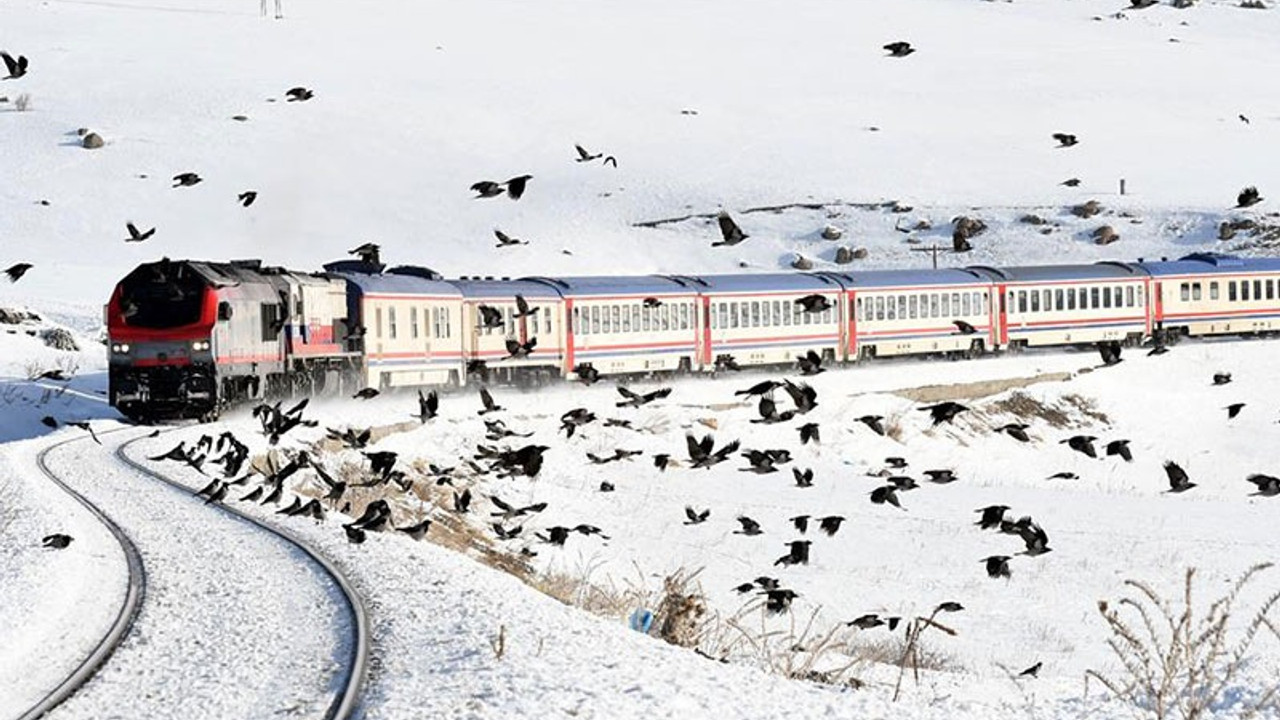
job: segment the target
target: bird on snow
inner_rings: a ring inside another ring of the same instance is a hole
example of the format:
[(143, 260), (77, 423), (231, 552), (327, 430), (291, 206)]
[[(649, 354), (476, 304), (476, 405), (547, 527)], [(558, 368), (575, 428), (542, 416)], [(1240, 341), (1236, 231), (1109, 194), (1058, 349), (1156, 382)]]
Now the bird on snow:
[(599, 371), (589, 364), (583, 363), (574, 367), (573, 371), (577, 380), (585, 385), (592, 385), (600, 379), (600, 375)]
[(1052, 475), (1047, 479), (1057, 479), (1074, 480), (1078, 479), (1078, 475), (1072, 472), (1066, 471), (1062, 471)]
[(403, 527), (395, 527), (396, 531), (401, 532), (409, 536), (413, 540), (418, 541), (425, 537), (431, 524), (431, 519), (424, 519), (421, 522), (411, 526)]
[(792, 565), (799, 564), (808, 565), (810, 557), (810, 548), (813, 541), (805, 540), (795, 540), (787, 543), (789, 550), (788, 554), (777, 559), (774, 563), (775, 566), (780, 565)]
[(1022, 554), (1033, 556), (1043, 555), (1053, 549), (1048, 547), (1048, 540), (1047, 533), (1037, 523), (1029, 522), (1019, 528), (1018, 533), (1024, 542), (1026, 549)]
[(199, 175), (193, 172), (185, 172), (173, 176), (174, 188), (181, 187), (188, 187), (197, 184), (203, 180)]
[(771, 614), (780, 614), (789, 610), (792, 601), (799, 594), (789, 589), (768, 589), (764, 591), (766, 598), (765, 608)]
[(1122, 362), (1121, 353), (1121, 345), (1117, 342), (1112, 341), (1110, 342), (1099, 342), (1097, 345), (1102, 361), (1105, 366), (1112, 366)]
[(1060, 183), (1061, 185), (1069, 187), (1075, 187), (1079, 186), (1081, 182), (1080, 179), (1072, 177)]
[(248, 207), (255, 202), (258, 194), (257, 191), (251, 190), (247, 190), (237, 195), (237, 199), (243, 207)]
[(949, 469), (937, 469), (933, 470), (925, 470), (924, 474), (928, 476), (929, 481), (936, 484), (946, 484), (957, 481), (959, 478), (955, 475), (953, 470)]
[(733, 531), (733, 534), (740, 534), (749, 536), (753, 536), (762, 534), (759, 523), (752, 519), (744, 515), (740, 515), (735, 519), (741, 524), (741, 529)]
[(11, 266), (4, 271), (10, 282), (16, 282), (23, 277), (26, 272), (34, 266), (29, 263), (18, 263)]
[[(1037, 678), (1043, 663), (1041, 662), (1036, 662), (1035, 664), (1018, 673), (1018, 677), (1028, 677)], [(1143, 0), (1134, 0), (1137, 1), (1145, 1)]]
[(314, 92), (307, 88), (299, 86), (288, 89), (286, 92), (287, 102), (302, 102), (314, 98)]
[(883, 46), (883, 49), (889, 53), (888, 57), (905, 57), (911, 53), (915, 52), (915, 48), (912, 47), (909, 42), (903, 41), (895, 41)]
[(423, 423), (437, 416), (439, 402), (438, 393), (434, 390), (430, 391), (425, 397), (420, 389), (417, 393), (419, 408), (419, 413), (415, 416)]
[(796, 358), (798, 368), (802, 376), (812, 376), (826, 371), (822, 366), (822, 357), (815, 351), (811, 349), (803, 355)]
[(1212, 384), (1216, 386), (1228, 384), (1232, 381), (1232, 377), (1231, 373), (1223, 372), (1215, 372), (1212, 379)]
[(1170, 488), (1168, 492), (1175, 493), (1181, 493), (1197, 485), (1190, 481), (1186, 471), (1176, 463), (1172, 461), (1167, 461), (1162, 464), (1167, 476)]
[(738, 244), (749, 237), (740, 228), (727, 212), (722, 211), (718, 214), (717, 219), (723, 240), (711, 243), (713, 247), (720, 246), (732, 246)]
[(1052, 138), (1059, 142), (1058, 147), (1063, 148), (1073, 146), (1078, 144), (1078, 139), (1074, 134), (1060, 133), (1053, 133)]
[(16, 59), (7, 52), (0, 50), (0, 59), (3, 59), (8, 75), (0, 80), (18, 79), (22, 77), (27, 73), (28, 67), (28, 60), (24, 55), (19, 55)]
[(47, 548), (58, 549), (64, 549), (69, 546), (73, 539), (70, 535), (59, 533), (55, 533), (42, 538), (42, 545)]
[(378, 389), (367, 387), (360, 390), (352, 396), (355, 399), (359, 399), (366, 400), (371, 399), (379, 394)]
[(130, 237), (126, 238), (124, 242), (141, 242), (146, 240), (153, 236), (157, 229), (154, 227), (145, 232), (141, 232), (132, 222), (127, 222), (126, 227)]

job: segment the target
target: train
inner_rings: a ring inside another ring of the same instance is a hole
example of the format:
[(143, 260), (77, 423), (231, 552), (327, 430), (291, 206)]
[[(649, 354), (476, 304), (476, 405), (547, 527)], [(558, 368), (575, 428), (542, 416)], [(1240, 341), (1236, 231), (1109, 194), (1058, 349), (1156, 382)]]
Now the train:
[(1280, 260), (1195, 252), (1182, 258), (1055, 265), (902, 270), (776, 272), (710, 275), (467, 277), (447, 279), (425, 266), (387, 266), (374, 257), (328, 263), (321, 272), (292, 271), (253, 260), (218, 262), (167, 259), (138, 266), (116, 285), (107, 307), (110, 404), (127, 417), (144, 420), (176, 416), (212, 419), (228, 406), (273, 397), (346, 393), (365, 388), (458, 387), (481, 381), (533, 386), (558, 378), (716, 372), (723, 369), (786, 365), (816, 355), (822, 364), (852, 364), (888, 356), (939, 354), (957, 359), (1044, 346), (1113, 346), (1175, 342), (1183, 336), (1258, 335), (1280, 333)]

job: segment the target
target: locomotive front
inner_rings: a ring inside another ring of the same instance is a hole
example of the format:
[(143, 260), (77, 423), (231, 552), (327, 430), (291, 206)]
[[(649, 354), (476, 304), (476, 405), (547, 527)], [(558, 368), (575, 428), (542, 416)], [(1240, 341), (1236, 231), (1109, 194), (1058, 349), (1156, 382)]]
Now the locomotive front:
[(212, 344), (213, 329), (218, 319), (219, 305), (216, 291), (209, 281), (187, 264), (164, 260), (139, 266), (116, 286), (107, 308), (110, 404), (128, 417), (142, 419), (165, 416), (200, 416), (213, 411), (217, 404), (216, 370)]

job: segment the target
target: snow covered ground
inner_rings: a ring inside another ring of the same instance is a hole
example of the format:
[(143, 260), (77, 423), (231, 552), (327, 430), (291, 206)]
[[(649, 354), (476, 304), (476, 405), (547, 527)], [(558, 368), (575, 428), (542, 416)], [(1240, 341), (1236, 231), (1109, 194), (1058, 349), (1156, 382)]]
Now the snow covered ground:
[[(923, 246), (950, 243), (952, 217), (970, 214), (991, 226), (969, 254), (941, 254), (940, 266), (1173, 256), (1204, 249), (1275, 254), (1265, 230), (1218, 241), (1220, 222), (1247, 219), (1275, 227), (1272, 196), (1280, 190), (1280, 77), (1280, 11), (1243, 9), (1225, 0), (1131, 10), (1105, 0), (770, 2), (419, 2), (284, 1), (285, 19), (262, 18), (247, 0), (12, 0), (0, 6), (0, 49), (30, 57), (29, 75), (0, 83), (0, 164), (12, 180), (0, 188), (0, 268), (23, 261), (36, 265), (19, 283), (0, 282), (0, 308), (29, 308), (42, 318), (0, 334), (0, 624), (11, 629), (0, 645), (0, 717), (15, 713), (82, 653), (118, 599), (121, 569), (105, 532), (34, 470), (38, 449), (84, 432), (41, 423), (90, 420), (99, 433), (117, 425), (107, 405), (99, 310), (115, 282), (139, 262), (174, 257), (249, 258), (310, 270), (366, 240), (382, 243), (387, 260), (432, 266), (446, 275), (713, 272), (786, 267), (798, 252), (827, 268), (841, 244), (870, 251), (855, 267), (927, 267)], [(271, 516), (312, 540), (350, 571), (369, 600), (377, 634), (365, 714), (390, 718), (435, 711), (458, 717), (721, 715), (731, 717), (1117, 717), (1128, 710), (1081, 696), (1083, 671), (1110, 663), (1096, 600), (1119, 597), (1129, 577), (1174, 594), (1184, 568), (1199, 567), (1202, 598), (1217, 597), (1250, 564), (1274, 559), (1274, 498), (1251, 497), (1245, 475), (1277, 469), (1275, 341), (1195, 343), (1093, 372), (1095, 353), (1038, 353), (965, 363), (891, 362), (813, 377), (820, 406), (801, 420), (765, 427), (732, 393), (767, 375), (678, 381), (670, 398), (638, 410), (615, 409), (613, 385), (552, 387), (535, 395), (496, 390), (509, 426), (552, 448), (537, 480), (476, 480), (471, 524), (487, 545), (537, 552), (527, 561), (536, 577), (573, 576), (603, 587), (656, 589), (670, 571), (696, 569), (711, 612), (729, 617), (755, 599), (732, 588), (764, 573), (799, 593), (789, 614), (762, 620), (785, 635), (793, 618), (827, 628), (868, 613), (912, 617), (950, 600), (966, 607), (945, 620), (958, 634), (925, 636), (940, 665), (892, 706), (887, 668), (860, 664), (861, 691), (780, 679), (739, 641), (727, 666), (631, 632), (619, 618), (587, 616), (457, 552), (390, 533), (348, 545), (335, 515), (323, 523)], [(75, 445), (69, 474), (109, 499), (152, 544), (206, 521), (201, 503), (114, 468), (87, 439)], [(148, 715), (176, 686), (157, 680), (154, 697), (126, 692), (161, 657), (180, 666), (183, 655), (136, 640), (61, 716)], [(449, 396), (437, 421), (381, 440), (375, 448), (450, 466), (469, 456), (484, 434), (473, 395)], [(739, 456), (708, 471), (652, 466), (654, 452), (683, 459), (686, 431), (758, 449), (788, 447), (796, 459), (773, 475), (744, 474)], [(281, 445), (290, 453), (334, 426), (403, 422), (416, 403), (405, 396), (311, 404), (320, 428), (292, 432)], [(1025, 558), (1019, 538), (977, 529), (973, 510), (997, 502), (1044, 525), (1054, 552)], [(1257, 658), (1216, 716), (1233, 718), (1278, 669), (1280, 650), (1263, 637)], [(498, 542), (489, 531), (490, 494), (516, 504), (549, 503), (514, 542)], [(900, 493), (903, 510), (867, 501), (887, 456), (904, 456), (921, 488)], [(247, 414), (140, 443), (142, 453), (231, 428), (260, 452), (267, 448)], [(1076, 433), (1131, 440), (1134, 460), (1087, 459), (1059, 442)], [(639, 228), (638, 223), (714, 212), (727, 208), (751, 238), (735, 248), (713, 248), (715, 222), (699, 217)], [(930, 385), (972, 407), (952, 424), (931, 428), (916, 389)], [(566, 442), (557, 417), (574, 406), (629, 420), (644, 432), (590, 425)], [(473, 199), (470, 184), (533, 174), (523, 199)], [(536, 530), (597, 524), (610, 539), (572, 534), (562, 549), (531, 539)], [(798, 514), (847, 518), (835, 536), (798, 532), (787, 519)], [(1182, 465), (1199, 486), (1181, 495), (1163, 493), (1165, 460)], [(868, 651), (892, 645), (888, 631), (843, 629), (839, 638)], [(789, 540), (813, 540), (809, 566), (774, 566)], [(146, 639), (195, 632), (170, 606)], [(38, 331), (66, 327), (81, 350), (50, 350)], [(397, 520), (427, 508), (441, 525), (460, 520), (443, 504), (397, 506)], [(574, 143), (617, 157), (617, 167), (574, 162)], [(1010, 580), (986, 578), (982, 557), (1012, 555)], [(598, 467), (586, 459), (619, 448), (645, 451), (639, 458)], [(188, 701), (211, 701), (226, 688), (203, 673)], [(64, 530), (78, 539), (66, 552), (40, 548), (40, 536)], [(1031, 423), (1028, 445), (989, 429), (1012, 421)], [(1248, 608), (1280, 586), (1272, 570), (1241, 602)], [(158, 232), (142, 244), (124, 244), (126, 220)], [(1237, 191), (1253, 184), (1267, 201), (1234, 211)], [(880, 414), (896, 430), (882, 438), (854, 420)], [(961, 479), (947, 486), (924, 483), (923, 470), (947, 468)], [(800, 447), (796, 425), (820, 422), (821, 442)], [(760, 521), (762, 536), (735, 535), (739, 513)], [(907, 39), (918, 52), (890, 59), (881, 45)], [(1089, 235), (1109, 223), (1122, 239), (1102, 248)], [(1068, 209), (1095, 198), (1103, 214), (1082, 220)], [(316, 93), (308, 102), (285, 102), (284, 90), (302, 84)], [(78, 128), (101, 133), (105, 148), (81, 149)], [(29, 378), (54, 367), (76, 376), (68, 384)], [(790, 467), (813, 468), (813, 488), (796, 488)], [(712, 511), (705, 524), (685, 526), (685, 505)], [(531, 244), (495, 249), (495, 227)], [(1008, 675), (1041, 661), (1039, 679), (1011, 681)], [(178, 172), (200, 173), (200, 185), (170, 188)], [(348, 452), (323, 457), (331, 470), (361, 458)], [(1079, 145), (1057, 148), (1053, 132), (1076, 133)], [(845, 229), (839, 242), (819, 239), (827, 223)], [(1212, 387), (1212, 372), (1232, 371), (1234, 383)], [(247, 209), (235, 197), (250, 188), (261, 194)], [(166, 465), (194, 487), (206, 479)], [(1230, 421), (1222, 406), (1249, 403)], [(288, 633), (264, 618), (263, 633)]]

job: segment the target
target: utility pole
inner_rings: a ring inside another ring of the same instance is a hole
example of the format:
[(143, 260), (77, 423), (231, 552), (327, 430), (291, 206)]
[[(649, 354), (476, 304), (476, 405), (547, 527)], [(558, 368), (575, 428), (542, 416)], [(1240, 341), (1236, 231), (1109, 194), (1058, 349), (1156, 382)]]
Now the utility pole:
[(938, 253), (947, 249), (935, 243), (927, 247), (923, 247), (909, 248), (913, 252), (930, 252), (932, 255), (932, 264), (934, 270), (938, 268)]

